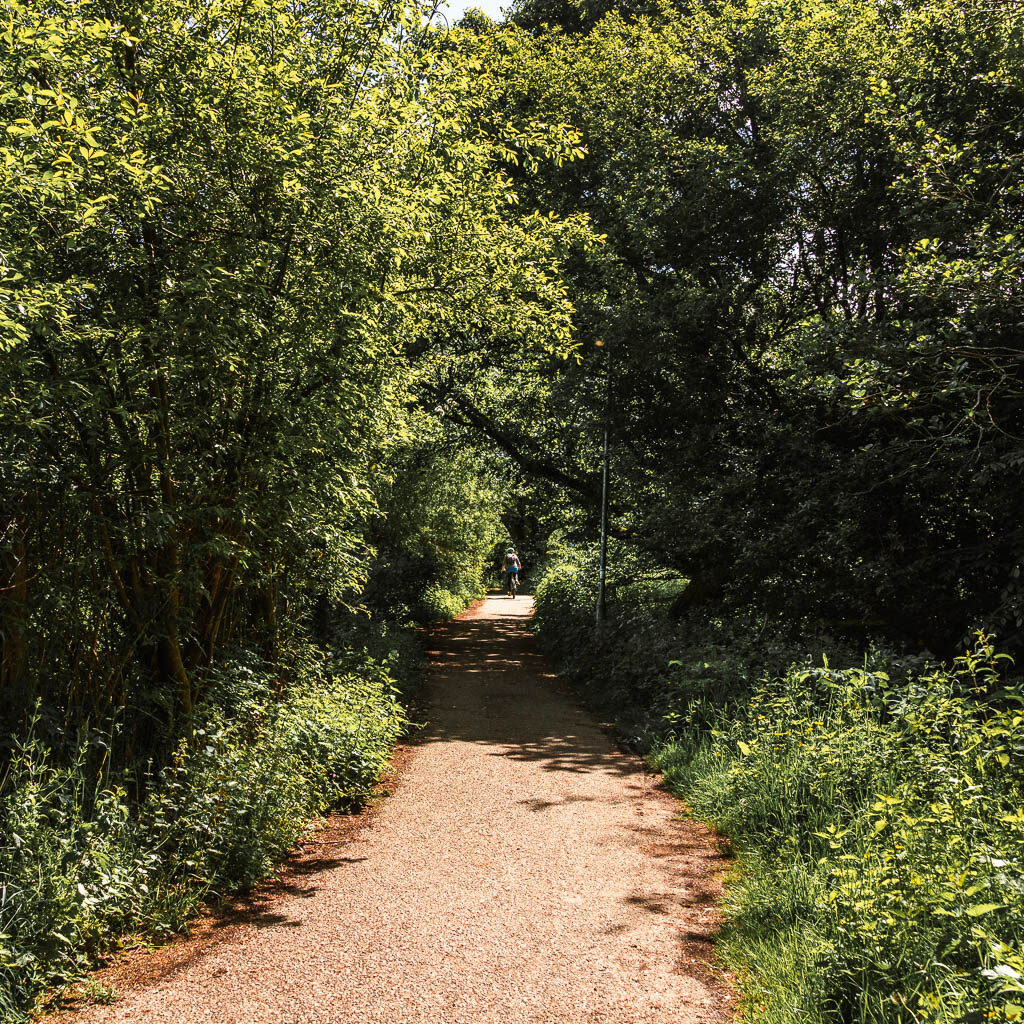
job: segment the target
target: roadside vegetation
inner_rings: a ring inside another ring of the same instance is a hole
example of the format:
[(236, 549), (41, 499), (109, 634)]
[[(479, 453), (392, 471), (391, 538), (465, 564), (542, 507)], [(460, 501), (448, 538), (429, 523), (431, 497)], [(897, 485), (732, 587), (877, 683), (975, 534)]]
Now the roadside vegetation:
[[(410, 629), (467, 606), (502, 543), (515, 542), (538, 594), (543, 640), (559, 664), (744, 851), (725, 955), (742, 967), (754, 1021), (981, 1021), (1022, 1015), (1020, 723), (1014, 661), (1024, 655), (1024, 278), (1020, 261), (1024, 215), (1024, 24), (1019, 3), (966, 0), (514, 0), (501, 24), (473, 10), (452, 26), (429, 4), (352, 0), (0, 0), (0, 1014), (17, 1021), (46, 987), (70, 979), (123, 936), (177, 929), (201, 899), (247, 884), (267, 871), (314, 816), (364, 800), (404, 717), (400, 695), (418, 672)], [(615, 591), (603, 633), (589, 620), (606, 451)]]
[(1024, 688), (1009, 659), (980, 634), (964, 653), (945, 665), (875, 647), (860, 657), (833, 637), (816, 645), (785, 643), (753, 622), (693, 624), (668, 619), (664, 580), (623, 551), (611, 617), (597, 639), (593, 623), (595, 566), (593, 555), (563, 551), (537, 588), (538, 630), (546, 651), (588, 702), (618, 722), (623, 738), (643, 751), (671, 788), (734, 843), (740, 861), (730, 888), (722, 962), (740, 971), (747, 1013), (755, 1020), (777, 1022), (1020, 1020), (1024, 1015)]
[(406, 723), (398, 685), (403, 674), (409, 683), (419, 663), (413, 642), (406, 634), (362, 629), (331, 651), (303, 649), (285, 673), (257, 659), (226, 659), (210, 674), (211, 693), (190, 740), (181, 739), (165, 765), (143, 777), (143, 791), (130, 791), (109, 756), (110, 737), (83, 727), (70, 754), (58, 755), (35, 734), (42, 724), (37, 718), (10, 753), (3, 784), (0, 871), (4, 895), (0, 911), (0, 1012), (12, 1018), (38, 994), (73, 980), (126, 937), (160, 939), (181, 930), (205, 903), (264, 879), (320, 816), (334, 809), (355, 809), (369, 798)]

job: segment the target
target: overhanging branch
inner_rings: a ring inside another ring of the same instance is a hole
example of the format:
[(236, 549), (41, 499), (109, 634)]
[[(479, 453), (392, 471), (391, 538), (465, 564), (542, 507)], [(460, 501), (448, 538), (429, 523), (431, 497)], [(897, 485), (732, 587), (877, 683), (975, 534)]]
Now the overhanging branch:
[(523, 441), (507, 428), (497, 423), (462, 396), (428, 386), (427, 391), (433, 399), (438, 401), (443, 415), (456, 424), (481, 433), (498, 446), (512, 461), (526, 472), (565, 487), (585, 498), (588, 504), (597, 504), (600, 499), (600, 478), (597, 473), (587, 477), (574, 476), (540, 455), (527, 451)]

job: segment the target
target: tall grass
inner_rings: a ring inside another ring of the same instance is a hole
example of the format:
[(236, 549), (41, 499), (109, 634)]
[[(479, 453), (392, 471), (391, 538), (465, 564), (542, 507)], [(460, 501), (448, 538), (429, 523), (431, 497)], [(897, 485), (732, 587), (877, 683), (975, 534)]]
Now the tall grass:
[(985, 636), (950, 666), (929, 666), (874, 651), (852, 668), (797, 658), (781, 644), (773, 648), (725, 627), (702, 639), (668, 623), (655, 607), (634, 601), (621, 604), (601, 643), (589, 636), (586, 571), (564, 566), (549, 574), (537, 593), (541, 636), (557, 664), (594, 700), (617, 713), (674, 790), (733, 840), (742, 868), (730, 888), (723, 956), (741, 975), (749, 1018), (767, 1024), (863, 1022), (974, 1022), (1019, 1020), (1024, 1017), (1024, 699), (1009, 662)]

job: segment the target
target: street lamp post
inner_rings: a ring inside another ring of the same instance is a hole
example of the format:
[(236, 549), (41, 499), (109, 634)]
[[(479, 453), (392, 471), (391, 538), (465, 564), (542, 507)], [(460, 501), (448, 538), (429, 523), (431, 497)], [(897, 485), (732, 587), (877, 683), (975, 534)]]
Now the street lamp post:
[[(611, 392), (610, 387), (610, 355), (606, 351), (605, 398), (601, 502), (601, 524), (598, 592), (595, 613), (596, 629), (600, 632), (607, 617), (606, 600), (608, 516), (609, 496), (609, 449)], [(600, 340), (594, 343), (598, 347), (604, 347), (604, 342)]]

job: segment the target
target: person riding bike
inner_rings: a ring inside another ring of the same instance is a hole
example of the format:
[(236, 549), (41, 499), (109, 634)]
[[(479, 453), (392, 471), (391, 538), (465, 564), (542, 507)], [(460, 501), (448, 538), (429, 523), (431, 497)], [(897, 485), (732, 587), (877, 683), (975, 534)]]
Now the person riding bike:
[(505, 579), (505, 586), (506, 592), (514, 598), (515, 594), (515, 590), (518, 585), (518, 575), (521, 569), (521, 563), (513, 546), (507, 549), (504, 559), (503, 568)]

